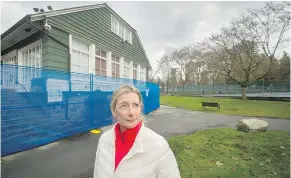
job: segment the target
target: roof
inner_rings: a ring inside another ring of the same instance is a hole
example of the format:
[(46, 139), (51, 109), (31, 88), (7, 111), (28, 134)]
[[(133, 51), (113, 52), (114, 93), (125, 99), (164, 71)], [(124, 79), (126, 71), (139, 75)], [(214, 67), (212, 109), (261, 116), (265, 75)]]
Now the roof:
[(83, 6), (75, 7), (71, 8), (67, 8), (56, 10), (49, 11), (41, 13), (28, 14), (7, 30), (1, 35), (1, 39), (2, 39), (10, 33), (26, 22), (28, 18), (31, 22), (32, 22), (44, 19), (47, 17), (51, 17), (61, 15), (75, 12), (82, 11), (99, 8), (104, 7), (105, 7), (111, 11), (113, 13), (119, 18), (128, 26), (132, 29), (132, 30), (137, 31), (132, 27), (123, 19), (115, 12), (105, 3), (101, 4), (99, 4)]
[[(82, 6), (70, 8), (66, 8), (62, 9), (49, 11), (41, 13), (39, 13), (29, 14), (25, 16), (10, 28), (4, 32), (1, 36), (1, 39), (5, 38), (7, 36), (22, 26), (29, 21), (33, 22), (45, 19), (45, 18), (50, 17), (66, 14), (71, 13), (82, 11), (99, 8), (104, 7), (108, 9), (110, 11), (125, 24), (130, 28), (136, 33), (136, 30), (132, 27), (123, 19), (113, 10), (105, 3), (101, 3), (103, 4), (98, 4), (92, 5)], [(137, 34), (138, 40), (139, 42), (148, 62), (150, 66), (150, 68), (152, 68), (145, 51), (141, 42), (138, 35)]]

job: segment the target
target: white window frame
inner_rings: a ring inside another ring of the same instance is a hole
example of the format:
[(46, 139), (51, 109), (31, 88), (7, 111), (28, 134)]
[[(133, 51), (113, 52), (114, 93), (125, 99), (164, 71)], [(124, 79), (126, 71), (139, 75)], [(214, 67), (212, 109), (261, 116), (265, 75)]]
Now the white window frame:
[[(119, 77), (113, 76), (113, 71), (111, 70), (111, 74), (113, 78), (120, 78), (121, 77), (121, 73), (120, 75), (121, 71), (120, 73), (121, 69), (120, 71), (121, 67), (120, 63), (121, 57), (117, 56), (119, 55), (112, 54), (112, 58), (111, 60), (112, 66), (111, 67), (112, 69), (113, 64), (117, 64), (119, 67), (119, 73), (115, 72), (117, 71), (115, 67), (115, 69), (114, 73), (117, 74), (119, 74)], [(116, 62), (115, 60), (116, 56), (119, 60), (119, 62)]]
[[(18, 64), (21, 66), (27, 66), (19, 68), (18, 77), (18, 81), (24, 86), (27, 91), (30, 91), (31, 81), (34, 78), (40, 77), (41, 75), (41, 70), (35, 69), (36, 68), (42, 68), (42, 40), (39, 40), (35, 42), (18, 50)], [(24, 61), (25, 57), (24, 59), (23, 53), (26, 53), (28, 50), (28, 55), (31, 55), (31, 52), (29, 50), (33, 51), (31, 50), (34, 48), (36, 52), (36, 47), (39, 47), (38, 60), (38, 66), (36, 65), (37, 63), (37, 57), (35, 52), (34, 56), (34, 60), (32, 61), (27, 58), (26, 57), (26, 61)], [(20, 90), (19, 92), (25, 92), (24, 90)]]
[[(137, 75), (138, 71), (138, 65), (133, 63), (133, 79), (137, 80), (138, 74)], [(134, 77), (134, 70), (136, 73), (136, 77)]]
[(140, 70), (140, 79), (141, 81), (145, 81), (145, 67), (144, 69), (141, 65)]
[[(123, 62), (124, 66), (123, 65), (124, 70), (124, 75), (123, 73), (124, 78), (125, 78), (129, 79), (130, 77), (130, 61), (126, 60), (124, 60), (124, 64)], [(126, 72), (126, 71), (128, 71), (127, 75)]]
[(31, 66), (31, 61), (27, 61), (28, 65), (23, 61), (24, 57), (23, 56), (23, 52), (25, 52), (30, 49), (35, 48), (38, 46), (39, 46), (39, 67), (37, 68), (41, 68), (42, 66), (42, 42), (43, 41), (39, 40), (35, 42), (18, 50), (18, 64), (22, 66), (24, 66), (35, 67), (36, 61), (35, 59), (34, 62), (34, 66)]
[[(112, 14), (111, 15), (111, 31), (123, 39), (123, 40), (128, 42), (128, 43), (132, 44), (132, 31), (127, 27), (126, 26), (126, 25), (122, 23)], [(127, 36), (127, 32), (129, 33)]]
[[(103, 76), (107, 76), (108, 74), (107, 65), (108, 67), (108, 62), (107, 58), (108, 54), (106, 51), (100, 49), (96, 49), (95, 52), (95, 56), (94, 61), (95, 59), (94, 74), (97, 75), (102, 75), (100, 74), (96, 74), (96, 69), (97, 71), (96, 66), (96, 62), (97, 62), (96, 58), (98, 58), (102, 60), (105, 60), (106, 62), (106, 71), (105, 69), (106, 74)], [(106, 57), (101, 56), (101, 52), (105, 52)], [(104, 70), (101, 70), (101, 61), (100, 64), (100, 68), (99, 70), (104, 72)], [(100, 50), (100, 55), (96, 54), (98, 50), (99, 52)]]
[[(90, 69), (90, 45), (84, 42), (78, 38), (76, 37), (72, 37), (71, 52), (71, 59), (72, 61), (73, 52), (75, 51), (83, 54), (88, 55), (88, 69), (87, 73), (89, 73)], [(73, 46), (73, 41), (75, 40), (88, 46), (88, 51), (85, 51), (81, 49), (79, 49)], [(79, 71), (72, 71), (73, 63), (71, 60), (71, 71), (69, 72), (75, 72), (79, 73)], [(76, 65), (82, 66), (83, 62)]]

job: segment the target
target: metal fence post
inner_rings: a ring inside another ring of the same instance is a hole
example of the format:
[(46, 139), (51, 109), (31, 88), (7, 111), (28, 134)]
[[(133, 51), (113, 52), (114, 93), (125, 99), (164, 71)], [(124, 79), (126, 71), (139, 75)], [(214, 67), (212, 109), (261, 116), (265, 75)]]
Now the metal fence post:
[(93, 75), (94, 74), (90, 73), (90, 92), (94, 91), (93, 90)]
[(72, 90), (71, 76), (73, 74), (70, 72), (68, 73), (69, 81), (69, 92), (73, 91)]
[(89, 100), (90, 101), (89, 104), (89, 129), (93, 129), (94, 125), (94, 103), (93, 96), (94, 98), (93, 89), (93, 83), (94, 77), (92, 73), (90, 73), (90, 81), (88, 82), (90, 82), (89, 86), (90, 84)]

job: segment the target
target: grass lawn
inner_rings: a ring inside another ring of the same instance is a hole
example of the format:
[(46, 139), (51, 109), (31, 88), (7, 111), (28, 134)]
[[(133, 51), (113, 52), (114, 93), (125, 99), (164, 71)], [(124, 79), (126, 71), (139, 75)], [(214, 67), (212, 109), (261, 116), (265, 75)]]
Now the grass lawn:
[[(168, 96), (161, 96), (160, 99), (161, 104), (164, 105), (172, 106), (191, 110), (208, 112), (212, 112), (231, 115), (251, 116), (264, 117), (268, 117), (279, 118), (290, 119), (290, 102), (265, 101), (255, 100), (248, 100), (244, 101), (239, 99), (212, 98), (192, 97)], [(214, 102), (218, 102), (221, 107), (220, 111), (217, 110), (217, 108), (206, 107), (205, 111), (202, 109), (201, 102), (203, 101)]]
[(208, 178), (217, 177), (226, 178), (249, 177), (258, 177), (262, 178), (273, 177), (290, 178), (290, 141), (289, 143), (290, 135), (286, 132), (274, 131), (270, 131), (258, 133), (248, 133), (236, 131), (235, 129), (229, 128), (221, 128), (219, 129), (212, 129), (199, 131), (191, 135), (182, 135), (174, 136), (169, 139), (169, 144), (173, 151), (177, 160), (182, 178), (195, 178), (199, 177)]

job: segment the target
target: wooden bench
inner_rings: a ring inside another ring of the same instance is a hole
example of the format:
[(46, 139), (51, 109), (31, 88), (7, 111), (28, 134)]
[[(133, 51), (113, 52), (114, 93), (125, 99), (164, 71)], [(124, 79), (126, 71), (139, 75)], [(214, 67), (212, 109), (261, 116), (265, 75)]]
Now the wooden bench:
[(212, 102), (202, 102), (202, 106), (204, 110), (205, 108), (205, 106), (213, 107), (217, 107), (220, 111), (220, 104)]

